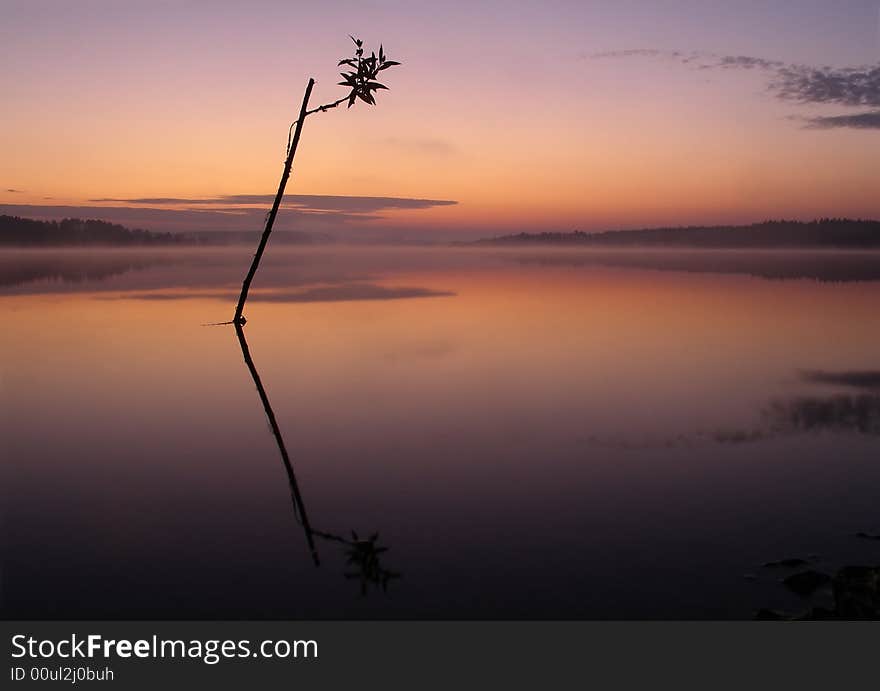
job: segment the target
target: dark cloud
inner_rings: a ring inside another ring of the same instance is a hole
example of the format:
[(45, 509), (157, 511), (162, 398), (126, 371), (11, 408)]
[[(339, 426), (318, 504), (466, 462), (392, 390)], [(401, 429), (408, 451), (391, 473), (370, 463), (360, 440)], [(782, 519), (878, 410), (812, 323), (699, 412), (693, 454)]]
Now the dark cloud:
[(880, 129), (880, 111), (870, 111), (851, 115), (819, 116), (808, 118), (798, 118), (806, 122), (806, 126), (810, 129), (831, 129), (842, 128), (865, 129)]
[[(284, 197), (283, 208), (309, 212), (323, 212), (361, 214), (368, 214), (393, 209), (423, 209), (438, 206), (456, 205), (457, 201), (412, 198), (351, 196), (339, 195), (301, 195), (291, 194)], [(87, 200), (94, 203), (114, 203), (141, 204), (155, 206), (201, 206), (208, 205), (219, 208), (230, 207), (234, 210), (251, 210), (249, 205), (258, 205), (268, 207), (274, 201), (274, 195), (235, 194), (237, 195), (219, 195), (215, 197), (186, 198), (170, 197), (138, 198), (103, 198)]]
[(22, 191), (23, 190), (19, 190), (10, 188), (5, 191), (8, 193), (21, 193)]
[(880, 64), (875, 66), (858, 68), (836, 68), (826, 67), (818, 68), (799, 65), (789, 65), (779, 68), (769, 88), (780, 98), (806, 104), (826, 104), (850, 106), (867, 106), (880, 107)]
[[(778, 99), (805, 105), (831, 105), (851, 107), (880, 107), (880, 64), (857, 67), (821, 67), (793, 64), (751, 56), (720, 55), (706, 52), (686, 52), (649, 49), (632, 49), (599, 53), (588, 56), (592, 59), (602, 58), (642, 57), (671, 60), (696, 66), (700, 69), (735, 69), (758, 70), (767, 74), (767, 90)], [(834, 129), (839, 128), (872, 129), (880, 128), (880, 110), (862, 113), (800, 118), (810, 129)]]

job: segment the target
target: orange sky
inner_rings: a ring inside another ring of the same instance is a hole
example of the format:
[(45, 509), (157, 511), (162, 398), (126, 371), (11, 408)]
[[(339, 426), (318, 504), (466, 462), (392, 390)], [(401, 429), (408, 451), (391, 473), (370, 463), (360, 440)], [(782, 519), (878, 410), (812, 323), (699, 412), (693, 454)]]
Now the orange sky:
[[(661, 23), (647, 3), (524, 3), (487, 6), (381, 3), (370, 10), (340, 2), (312, 10), (270, 2), (250, 6), (216, 3), (210, 13), (198, 11), (198, 3), (86, 3), (74, 9), (58, 3), (12, 2), (0, 36), (7, 66), (0, 80), (6, 104), (0, 117), (0, 212), (10, 212), (10, 205), (93, 205), (96, 198), (191, 197), (275, 192), (288, 128), (309, 75), (318, 79), (313, 104), (343, 96), (334, 66), (349, 50), (348, 27), (360, 27), (369, 48), (378, 39), (404, 65), (384, 73), (391, 91), (381, 92), (378, 105), (315, 115), (307, 121), (289, 193), (316, 195), (384, 196), (455, 201), (456, 205), (381, 211), (359, 225), (340, 219), (339, 228), (386, 228), (429, 235), (444, 231), (478, 235), (525, 230), (584, 230), (670, 224), (746, 222), (773, 217), (880, 216), (880, 132), (874, 129), (804, 127), (804, 118), (853, 112), (851, 107), (777, 99), (767, 88), (773, 75), (761, 70), (701, 69), (657, 56), (593, 59), (594, 52), (655, 46), (659, 49), (754, 55), (793, 64), (867, 64), (878, 61), (877, 34), (855, 14), (825, 26), (821, 43), (810, 26), (779, 9), (722, 9), (714, 3), (674, 3)], [(816, 22), (831, 5), (815, 2)], [(311, 229), (307, 218), (295, 227)]]

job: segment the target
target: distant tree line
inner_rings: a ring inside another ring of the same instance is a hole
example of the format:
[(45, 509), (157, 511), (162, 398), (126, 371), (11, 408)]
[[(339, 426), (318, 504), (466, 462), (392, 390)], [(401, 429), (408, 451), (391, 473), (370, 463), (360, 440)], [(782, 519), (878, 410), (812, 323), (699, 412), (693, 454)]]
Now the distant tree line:
[(159, 245), (180, 244), (183, 239), (170, 233), (160, 233), (139, 229), (129, 229), (121, 225), (98, 220), (83, 220), (72, 218), (67, 218), (60, 221), (42, 221), (7, 215), (0, 215), (0, 245), (29, 246), (132, 245)]
[(590, 233), (579, 231), (568, 233), (551, 232), (539, 233), (523, 233), (478, 241), (478, 244), (509, 245), (528, 244), (555, 244), (601, 246), (632, 246), (724, 248), (880, 248), (880, 221), (824, 218), (808, 222), (779, 220), (739, 226), (702, 226), (670, 227)]

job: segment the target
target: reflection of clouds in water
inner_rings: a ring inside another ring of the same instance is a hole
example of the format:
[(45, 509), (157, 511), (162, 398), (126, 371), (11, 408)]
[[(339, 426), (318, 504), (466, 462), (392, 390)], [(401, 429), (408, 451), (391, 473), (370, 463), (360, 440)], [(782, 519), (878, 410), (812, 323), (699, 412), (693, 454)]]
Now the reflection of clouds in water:
[[(293, 291), (253, 291), (249, 297), (252, 302), (301, 303), (325, 302), (341, 302), (455, 296), (453, 291), (440, 291), (418, 287), (392, 287), (369, 283), (344, 282), (335, 284), (317, 286), (303, 290)], [(134, 292), (99, 298), (121, 300), (176, 300), (201, 299), (234, 300), (239, 294), (235, 291), (196, 291), (187, 291)]]
[[(831, 282), (880, 281), (880, 252), (801, 252), (669, 249), (568, 249), (410, 248), (298, 248), (281, 246), (268, 253), (261, 267), (259, 287), (283, 292), (325, 284), (358, 283), (383, 283), (402, 271), (408, 274), (450, 270), (473, 272), (519, 265), (558, 269), (581, 268), (585, 271), (609, 267), (625, 269), (711, 274), (738, 274), (770, 279), (812, 279)], [(217, 293), (237, 293), (253, 249), (242, 247), (226, 248), (182, 248), (171, 251), (119, 249), (0, 251), (0, 294), (20, 294), (87, 292), (182, 292), (193, 289)]]
[[(643, 449), (686, 448), (709, 443), (732, 444), (752, 443), (788, 435), (825, 432), (880, 436), (880, 395), (869, 393), (852, 394), (838, 393), (830, 396), (802, 396), (771, 400), (761, 414), (761, 422), (750, 428), (726, 428), (665, 437), (602, 437), (595, 435), (584, 436), (579, 440), (592, 445), (623, 449)], [(880, 390), (880, 371), (869, 370), (832, 372), (817, 370), (805, 370), (800, 373), (801, 380), (810, 383), (852, 387), (871, 391)]]
[(151, 254), (147, 251), (142, 253), (104, 253), (86, 254), (79, 252), (70, 252), (61, 256), (30, 252), (18, 252), (14, 251), (0, 253), (0, 289), (43, 283), (42, 288), (48, 292), (61, 292), (74, 289), (90, 282), (99, 282), (131, 272), (146, 269), (159, 264), (167, 264), (175, 261), (172, 255)]
[(427, 297), (450, 297), (456, 294), (449, 291), (439, 291), (417, 287), (388, 287), (376, 284), (366, 283), (342, 283), (334, 285), (321, 286), (298, 292), (277, 291), (261, 293), (254, 293), (249, 297), (253, 301), (276, 302), (326, 302), (372, 300), (386, 300)]
[(772, 401), (767, 413), (773, 429), (781, 432), (822, 431), (851, 432), (867, 435), (880, 435), (880, 396), (867, 394), (854, 395), (841, 394), (828, 397), (801, 397), (783, 401)]
[[(182, 292), (195, 289), (204, 292), (238, 292), (253, 251), (252, 247), (184, 248), (172, 250), (101, 249), (63, 250), (0, 250), (0, 293), (29, 294), (63, 293)], [(489, 268), (502, 263), (483, 251), (455, 251), (442, 249), (375, 247), (303, 248), (280, 245), (267, 254), (260, 267), (259, 288), (285, 291), (327, 284), (354, 283), (389, 283), (402, 271), (408, 275), (452, 268)], [(66, 282), (39, 280), (56, 277), (64, 278)], [(422, 278), (411, 279), (418, 286)], [(132, 271), (133, 267), (147, 270)]]
[(803, 370), (801, 374), (801, 380), (811, 383), (827, 384), (852, 387), (870, 390), (880, 390), (880, 371), (868, 370), (833, 372), (821, 370)]

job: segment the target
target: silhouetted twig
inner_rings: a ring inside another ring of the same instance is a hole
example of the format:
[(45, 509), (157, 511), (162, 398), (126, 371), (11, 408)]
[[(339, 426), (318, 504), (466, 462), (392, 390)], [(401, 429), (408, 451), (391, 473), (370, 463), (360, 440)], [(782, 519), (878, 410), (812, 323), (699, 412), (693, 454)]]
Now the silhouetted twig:
[(287, 155), (281, 179), (272, 207), (267, 216), (264, 230), (250, 267), (244, 279), (232, 322), (237, 325), (243, 325), (246, 321), (243, 311), (251, 283), (256, 273), (274, 224), (291, 171), (293, 160), (297, 149), (305, 119), (309, 115), (329, 110), (347, 102), (349, 108), (359, 99), (370, 105), (376, 105), (374, 92), (388, 87), (376, 81), (379, 72), (399, 64), (398, 62), (386, 59), (384, 49), (380, 44), (379, 53), (371, 53), (370, 57), (364, 57), (363, 42), (359, 39), (351, 37), (355, 44), (355, 53), (353, 57), (340, 60), (338, 66), (348, 66), (351, 70), (340, 74), (344, 78), (340, 85), (347, 86), (351, 89), (348, 95), (335, 101), (309, 110), (308, 105), (315, 79), (309, 78), (298, 118), (291, 124), (288, 133)]
[(314, 79), (310, 78), (307, 85), (295, 131), (288, 153), (280, 183), (273, 204), (266, 221), (266, 225), (251, 265), (243, 283), (242, 288), (233, 319), (236, 325), (243, 325), (245, 321), (243, 314), (243, 310), (251, 282), (256, 273), (263, 253), (267, 244), (290, 174), (294, 157), (301, 134), (309, 99), (314, 85)]

